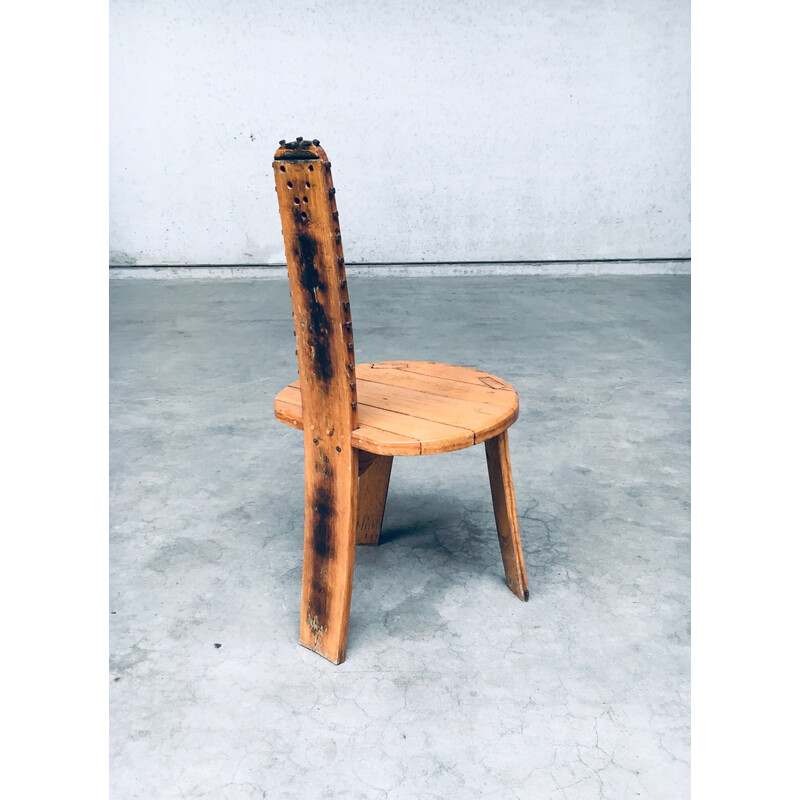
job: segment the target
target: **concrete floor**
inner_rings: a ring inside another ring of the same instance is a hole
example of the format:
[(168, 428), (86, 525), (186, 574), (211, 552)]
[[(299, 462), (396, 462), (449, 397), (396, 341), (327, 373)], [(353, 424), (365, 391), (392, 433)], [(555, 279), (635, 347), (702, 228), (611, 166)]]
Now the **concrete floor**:
[(424, 359), (478, 366), (511, 382), (520, 393), (521, 417), (510, 430), (511, 452), (531, 596), (525, 605), (504, 586), (482, 446), (435, 457), (395, 459), (381, 547), (357, 549), (347, 662), (336, 667), (297, 644), (302, 551), (303, 473), (302, 435), (274, 421), (271, 397), (297, 375), (287, 282), (218, 282), (111, 281), (111, 387), (110, 698), (112, 798), (303, 798), (406, 798), (661, 799), (689, 798), (689, 278), (671, 277), (353, 279), (350, 286), (358, 360)]

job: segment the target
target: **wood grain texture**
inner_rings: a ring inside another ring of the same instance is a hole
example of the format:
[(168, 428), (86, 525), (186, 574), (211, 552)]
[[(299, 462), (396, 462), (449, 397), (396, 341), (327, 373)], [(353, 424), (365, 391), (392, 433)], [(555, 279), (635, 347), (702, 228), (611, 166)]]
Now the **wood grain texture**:
[(393, 460), (392, 456), (375, 456), (359, 477), (357, 510), (356, 543), (362, 545), (378, 545), (383, 519)]
[(507, 583), (512, 592), (522, 600), (527, 601), (529, 597), (527, 578), (521, 544), (510, 459), (508, 436), (507, 431), (485, 442), (486, 455), (496, 524)]
[(358, 465), (357, 452), (352, 446), (352, 431), (356, 426), (356, 402), (352, 331), (344, 272), (340, 235), (329, 164), (323, 149), (309, 142), (307, 148), (279, 148), (273, 165), (290, 281), (300, 377), (297, 386), (302, 399), (305, 460), (305, 504), (303, 578), (301, 602), (300, 642), (337, 664), (345, 659), (354, 560)]
[(394, 361), (357, 365), (356, 372), (359, 377), (378, 382), (386, 382), (386, 372), (391, 373), (389, 380), (392, 385), (418, 388), (428, 391), (435, 390), (438, 394), (464, 398), (476, 397), (481, 403), (494, 403), (502, 407), (514, 402), (509, 399), (509, 393), (517, 394), (512, 386), (495, 376), (477, 369), (437, 362), (417, 361)]
[[(353, 444), (361, 449), (383, 455), (424, 455), (458, 450), (486, 440), (507, 429), (518, 417), (518, 397), (514, 390), (498, 378), (470, 368), (453, 365), (406, 361), (356, 365), (358, 427), (353, 432)], [(296, 382), (280, 392), (275, 400), (275, 414), (279, 420), (298, 428), (303, 428), (303, 411)]]

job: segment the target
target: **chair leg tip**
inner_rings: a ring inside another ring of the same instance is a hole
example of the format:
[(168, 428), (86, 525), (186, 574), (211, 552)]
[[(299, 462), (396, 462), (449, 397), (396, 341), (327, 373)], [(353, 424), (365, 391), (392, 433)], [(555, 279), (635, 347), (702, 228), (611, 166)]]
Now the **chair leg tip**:
[(342, 663), (346, 660), (346, 651), (341, 649), (333, 651), (328, 651), (311, 641), (307, 641), (301, 638), (299, 644), (325, 659), (334, 665), (338, 665)]
[(527, 587), (517, 586), (507, 583), (508, 587), (513, 594), (518, 597), (521, 601), (526, 602), (529, 600), (529, 591)]

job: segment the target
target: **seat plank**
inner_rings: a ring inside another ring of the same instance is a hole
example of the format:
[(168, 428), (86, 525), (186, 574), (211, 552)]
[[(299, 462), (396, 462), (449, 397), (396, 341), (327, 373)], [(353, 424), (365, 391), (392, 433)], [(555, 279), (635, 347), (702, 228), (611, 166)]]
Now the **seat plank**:
[(362, 404), (399, 412), (429, 420), (471, 429), (474, 433), (492, 424), (500, 417), (504, 419), (513, 413), (516, 403), (503, 409), (493, 405), (434, 394), (419, 390), (360, 380), (357, 386), (358, 402)]
[(378, 455), (421, 455), (423, 445), (421, 441), (406, 435), (373, 427), (369, 425), (361, 425), (352, 432), (353, 445), (364, 451)]
[(513, 387), (496, 376), (474, 368), (438, 362), (418, 361), (389, 361), (373, 363), (371, 367), (376, 370), (391, 370), (397, 372), (425, 375), (497, 390), (514, 392)]
[[(473, 430), (446, 424), (391, 410), (359, 404), (359, 427), (353, 433), (354, 444), (361, 448), (384, 455), (424, 455), (451, 451), (465, 448), (475, 443), (475, 435)], [(402, 452), (395, 451), (393, 443), (399, 435), (412, 437), (418, 441), (419, 447), (417, 453), (411, 453), (405, 447)], [(366, 427), (371, 429), (365, 435)]]
[[(413, 371), (411, 367), (386, 369), (382, 364), (360, 364), (355, 368), (358, 379), (382, 384), (414, 389), (439, 396), (493, 405), (502, 408), (509, 408), (516, 403), (512, 396), (516, 394), (511, 387), (499, 388), (501, 381), (493, 376), (485, 376), (496, 382), (488, 385), (477, 380), (472, 381), (458, 380), (452, 377), (442, 376)], [(463, 376), (473, 371), (460, 367), (458, 374)], [(415, 362), (398, 362), (404, 365)]]

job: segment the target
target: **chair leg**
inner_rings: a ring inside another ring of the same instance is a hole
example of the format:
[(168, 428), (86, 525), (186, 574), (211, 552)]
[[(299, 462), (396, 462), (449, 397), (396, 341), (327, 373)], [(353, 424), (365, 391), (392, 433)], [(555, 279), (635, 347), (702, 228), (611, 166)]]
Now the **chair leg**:
[(490, 484), (497, 530), (504, 566), (507, 584), (513, 593), (523, 601), (527, 601), (529, 597), (527, 579), (522, 550), (516, 507), (509, 451), (508, 435), (506, 430), (496, 437), (486, 440), (485, 445)]
[(320, 452), (306, 450), (305, 503), (303, 579), (301, 605), (300, 643), (336, 664), (345, 661), (354, 563), (358, 464), (356, 451), (350, 447), (330, 458)]
[(357, 510), (356, 544), (363, 545), (377, 545), (379, 541), (393, 460), (393, 456), (377, 456), (369, 460), (359, 478)]

